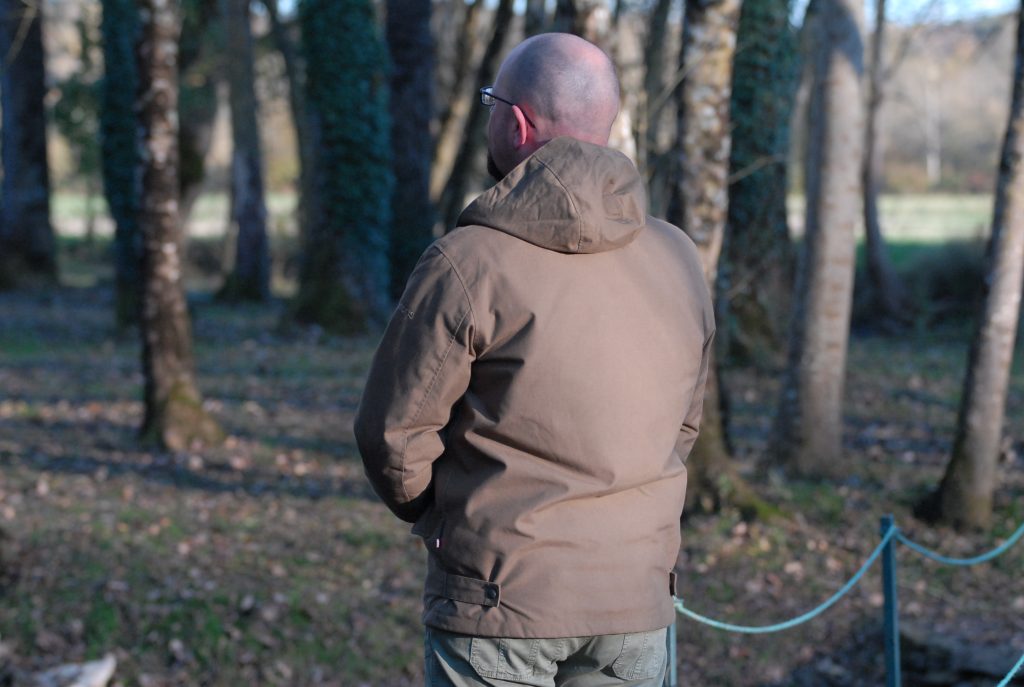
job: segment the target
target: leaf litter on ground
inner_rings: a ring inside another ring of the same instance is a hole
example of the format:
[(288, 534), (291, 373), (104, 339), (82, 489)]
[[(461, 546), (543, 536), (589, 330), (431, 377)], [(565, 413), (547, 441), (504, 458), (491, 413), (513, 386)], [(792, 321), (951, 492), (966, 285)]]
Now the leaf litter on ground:
[[(282, 305), (233, 307), (205, 301), (194, 308), (198, 376), (207, 406), (229, 433), (225, 444), (171, 455), (141, 449), (134, 436), (142, 417), (138, 335), (114, 332), (110, 291), (100, 287), (0, 295), (0, 512), (3, 600), (0, 606), (0, 634), (23, 671), (115, 656), (119, 685), (362, 685), (388, 687), (422, 684), (420, 597), (425, 552), (376, 499), (363, 476), (350, 426), (375, 343), (374, 336), (339, 340), (317, 330), (282, 326)], [(900, 339), (856, 338), (851, 342), (846, 409), (848, 478), (838, 483), (786, 481), (762, 466), (778, 376), (742, 367), (724, 371), (733, 401), (732, 426), (738, 466), (763, 498), (781, 507), (784, 517), (768, 522), (746, 522), (735, 511), (686, 518), (678, 564), (683, 598), (693, 610), (730, 622), (766, 624), (788, 619), (817, 605), (849, 579), (878, 542), (878, 518), (891, 512), (910, 537), (949, 555), (971, 555), (988, 548), (1024, 519), (1024, 451), (1018, 429), (1024, 425), (1024, 376), (1018, 361), (1008, 404), (1008, 439), (997, 498), (997, 525), (989, 535), (960, 535), (914, 521), (909, 512), (915, 499), (938, 482), (950, 447), (967, 342), (940, 334), (919, 333)], [(692, 685), (881, 684), (882, 676), (880, 571), (876, 566), (853, 592), (816, 621), (784, 633), (751, 638), (679, 621), (679, 668)], [(900, 590), (903, 615), (946, 634), (1024, 649), (1023, 545), (997, 561), (967, 571), (946, 569), (900, 552)]]

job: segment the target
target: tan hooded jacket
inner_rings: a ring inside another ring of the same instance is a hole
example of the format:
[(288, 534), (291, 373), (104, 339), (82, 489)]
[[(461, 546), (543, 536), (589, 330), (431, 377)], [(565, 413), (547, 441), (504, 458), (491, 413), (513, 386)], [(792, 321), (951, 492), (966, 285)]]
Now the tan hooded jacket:
[(646, 631), (668, 626), (674, 619), (671, 595), (686, 481), (685, 458), (697, 434), (714, 319), (696, 248), (681, 230), (645, 215), (646, 200), (636, 167), (617, 151), (560, 137), (546, 144), (463, 212), (457, 229), (434, 243), (420, 259), (375, 356), (354, 427), (368, 477), (383, 501), (424, 539), (429, 549), (423, 620), (428, 625), (453, 632), (494, 637), (568, 637)]

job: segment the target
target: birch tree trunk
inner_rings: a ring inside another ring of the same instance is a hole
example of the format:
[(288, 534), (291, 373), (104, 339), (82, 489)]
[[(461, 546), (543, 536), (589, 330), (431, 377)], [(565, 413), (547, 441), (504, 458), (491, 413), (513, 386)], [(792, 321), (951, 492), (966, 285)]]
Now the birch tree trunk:
[(744, 3), (740, 15), (733, 80), (732, 103), (733, 143), (731, 151), (728, 225), (717, 287), (720, 322), (717, 338), (719, 350), (728, 352), (729, 359), (771, 368), (780, 366), (784, 359), (786, 326), (793, 287), (795, 255), (789, 232), (786, 201), (791, 118), (797, 91), (800, 58), (797, 33), (790, 23), (793, 0), (763, 0)]
[(142, 437), (168, 450), (185, 451), (194, 441), (213, 442), (221, 439), (220, 429), (202, 408), (202, 401), (195, 381), (190, 324), (181, 280), (182, 272), (178, 210), (179, 179), (177, 133), (179, 5), (175, 0), (139, 0), (139, 41), (137, 47), (138, 96), (136, 109), (142, 136), (142, 188), (140, 226), (144, 240), (142, 326), (145, 414)]
[[(690, 66), (678, 92), (677, 115), (679, 166), (669, 205), (668, 220), (685, 230), (696, 244), (709, 288), (714, 286), (726, 222), (728, 202), (728, 173), (731, 141), (729, 109), (734, 55), (740, 0), (687, 0), (686, 4), (680, 62)], [(700, 432), (689, 459), (691, 478), (687, 500), (691, 507), (717, 508), (724, 500), (751, 501), (751, 494), (732, 468), (726, 440), (717, 363), (714, 356), (709, 367)]]
[(429, 192), (431, 159), (433, 146), (430, 129), (433, 99), (434, 46), (430, 26), (432, 0), (388, 0), (386, 34), (392, 61), (391, 86), (392, 122), (391, 135), (395, 189), (391, 203), (393, 220), (390, 246), (391, 278), (390, 292), (393, 299), (398, 300), (419, 257), (433, 239), (434, 217)]
[(854, 231), (862, 207), (860, 168), (863, 157), (863, 111), (859, 84), (863, 69), (863, 48), (861, 39), (862, 3), (858, 0), (820, 0), (817, 34), (812, 42), (813, 80), (808, 110), (806, 176), (807, 209), (804, 240), (797, 277), (787, 365), (775, 425), (772, 450), (776, 459), (800, 475), (828, 475), (841, 470), (842, 410), (855, 255)]
[(1010, 113), (999, 166), (991, 236), (988, 248), (985, 303), (971, 347), (952, 456), (940, 486), (938, 497), (941, 520), (958, 527), (983, 528), (990, 525), (1008, 386), (1020, 310), (1022, 282), (1024, 275), (1024, 6), (1023, 2), (1019, 11), (1014, 76)]
[(680, 64), (690, 65), (677, 93), (677, 116), (679, 171), (669, 204), (669, 219), (685, 230), (694, 241), (700, 253), (708, 284), (713, 285), (716, 277), (728, 210), (728, 164), (731, 146), (730, 103), (733, 59), (740, 0), (687, 0), (682, 39)]
[(50, 218), (50, 185), (46, 138), (44, 51), (42, 40), (42, 3), (19, 0), (0, 0), (0, 106), (2, 110), (0, 129), (3, 175), (0, 209), (0, 273), (0, 277), (12, 286), (29, 280), (55, 281), (57, 276), (56, 245)]
[(898, 324), (909, 321), (905, 294), (891, 264), (881, 229), (878, 210), (878, 184), (877, 179), (880, 166), (877, 121), (883, 98), (883, 54), (886, 20), (886, 0), (876, 0), (875, 25), (868, 85), (869, 90), (865, 131), (864, 158), (862, 169), (862, 184), (864, 196), (864, 220), (867, 272), (870, 288), (879, 319), (884, 323)]
[(260, 134), (257, 118), (258, 104), (254, 88), (253, 45), (250, 25), (249, 0), (219, 0), (227, 40), (225, 57), (229, 89), (233, 145), (230, 182), (231, 196), (231, 223), (236, 239), (235, 259), (233, 269), (219, 295), (230, 300), (267, 301), (270, 296), (270, 256), (266, 223), (267, 213), (265, 205)]

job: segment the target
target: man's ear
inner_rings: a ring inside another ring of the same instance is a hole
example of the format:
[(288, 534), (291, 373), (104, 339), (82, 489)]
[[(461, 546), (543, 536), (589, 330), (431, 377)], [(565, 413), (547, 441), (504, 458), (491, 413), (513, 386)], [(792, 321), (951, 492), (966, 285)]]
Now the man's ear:
[(515, 147), (519, 148), (525, 145), (529, 134), (528, 129), (529, 125), (524, 114), (518, 105), (512, 105), (511, 108), (517, 122), (518, 128), (515, 134), (515, 138), (513, 142)]

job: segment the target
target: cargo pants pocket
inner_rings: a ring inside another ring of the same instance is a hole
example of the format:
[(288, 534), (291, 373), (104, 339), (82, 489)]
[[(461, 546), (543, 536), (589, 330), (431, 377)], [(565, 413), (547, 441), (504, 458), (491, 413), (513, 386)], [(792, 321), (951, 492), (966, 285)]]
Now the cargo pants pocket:
[(481, 677), (508, 680), (520, 680), (534, 677), (541, 639), (532, 639), (472, 637), (470, 649), (470, 664)]
[(621, 653), (611, 666), (612, 671), (616, 677), (627, 680), (641, 680), (655, 678), (663, 674), (666, 667), (667, 657), (667, 627), (656, 631), (633, 633), (623, 635), (623, 644)]

